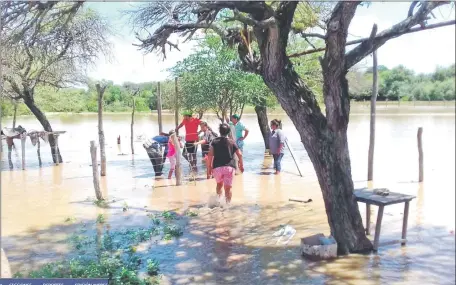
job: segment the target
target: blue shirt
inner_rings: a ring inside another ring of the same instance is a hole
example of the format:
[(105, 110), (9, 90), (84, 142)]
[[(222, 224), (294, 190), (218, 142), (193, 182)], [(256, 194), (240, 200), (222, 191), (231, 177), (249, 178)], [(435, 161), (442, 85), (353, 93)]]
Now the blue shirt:
[(230, 126), (234, 126), (236, 139), (237, 146), (242, 149), (244, 144), (244, 142), (240, 140), (239, 139), (243, 137), (243, 131), (247, 130), (246, 129), (246, 128), (242, 122), (238, 121), (236, 125), (235, 125), (231, 122), (230, 121)]

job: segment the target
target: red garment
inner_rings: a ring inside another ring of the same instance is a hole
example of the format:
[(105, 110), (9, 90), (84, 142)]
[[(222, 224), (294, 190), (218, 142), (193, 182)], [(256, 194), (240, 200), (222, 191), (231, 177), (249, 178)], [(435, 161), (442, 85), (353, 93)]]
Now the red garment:
[(191, 142), (198, 141), (198, 133), (197, 135), (199, 125), (201, 121), (199, 121), (201, 120), (196, 118), (192, 118), (188, 120), (183, 119), (182, 124), (184, 125), (186, 134), (185, 138), (186, 142)]

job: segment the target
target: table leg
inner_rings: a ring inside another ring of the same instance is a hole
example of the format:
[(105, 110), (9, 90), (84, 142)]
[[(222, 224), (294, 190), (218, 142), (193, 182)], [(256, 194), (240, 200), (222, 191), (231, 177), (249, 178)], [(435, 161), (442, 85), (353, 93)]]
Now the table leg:
[(370, 204), (366, 203), (366, 235), (370, 235), (370, 225), (371, 213), (371, 209)]
[(373, 248), (374, 246), (374, 251), (377, 251), (379, 242), (379, 238), (381, 230), (381, 226), (383, 214), (384, 207), (385, 206), (381, 205), (378, 210), (376, 227), (375, 232), (374, 243)]
[(406, 243), (407, 228), (408, 224), (409, 206), (410, 201), (406, 201), (405, 203), (404, 210), (403, 220), (402, 235), (402, 240), (401, 245), (405, 245)]

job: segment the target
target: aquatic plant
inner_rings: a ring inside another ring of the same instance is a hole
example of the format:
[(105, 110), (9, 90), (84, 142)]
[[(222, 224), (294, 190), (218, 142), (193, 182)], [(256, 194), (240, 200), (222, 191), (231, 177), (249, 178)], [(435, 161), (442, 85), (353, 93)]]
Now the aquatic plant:
[(186, 210), (186, 215), (190, 217), (194, 217), (198, 216), (198, 213), (194, 212), (190, 210), (188, 210), (187, 212)]
[(104, 216), (103, 214), (99, 214), (97, 217), (96, 221), (98, 222), (96, 223), (102, 224), (106, 222), (104, 221), (106, 221)]
[[(177, 238), (183, 235), (183, 230), (180, 226), (168, 223), (171, 219), (176, 219), (176, 213), (167, 211), (155, 216), (150, 213), (151, 225), (146, 228), (133, 228), (115, 231), (109, 230), (105, 227), (95, 235), (83, 226), (80, 231), (67, 239), (73, 250), (74, 257), (66, 260), (48, 264), (35, 271), (25, 274), (19, 272), (14, 275), (15, 278), (109, 278), (110, 284), (119, 285), (146, 285), (159, 284), (159, 278), (160, 266), (158, 260), (154, 259), (147, 259), (146, 269), (149, 277), (142, 279), (138, 277), (138, 273), (144, 261), (139, 248), (140, 244), (151, 240), (152, 237), (162, 235), (162, 240), (169, 240), (173, 238)], [(105, 222), (105, 218), (101, 213), (97, 217), (95, 227), (101, 227), (97, 224), (101, 224)]]
[(157, 260), (153, 259), (149, 259), (148, 261), (147, 259), (147, 272), (150, 276), (154, 276), (158, 275), (159, 269), (159, 262)]
[(166, 219), (167, 220), (172, 220), (177, 219), (177, 214), (175, 212), (171, 211), (165, 211), (162, 213), (162, 217)]

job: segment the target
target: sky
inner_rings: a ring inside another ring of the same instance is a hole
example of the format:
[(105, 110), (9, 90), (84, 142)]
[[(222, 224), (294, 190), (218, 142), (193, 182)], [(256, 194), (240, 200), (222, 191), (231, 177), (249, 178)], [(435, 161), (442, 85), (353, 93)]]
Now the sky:
[[(138, 42), (126, 17), (122, 17), (122, 10), (129, 10), (138, 3), (124, 2), (90, 2), (89, 6), (103, 15), (110, 23), (111, 27), (117, 31), (117, 35), (111, 38), (113, 46), (113, 56), (111, 60), (100, 58), (97, 64), (89, 72), (89, 76), (97, 80), (106, 79), (118, 84), (125, 82), (143, 82), (164, 80), (170, 76), (166, 70), (195, 51), (192, 43), (182, 43), (183, 39), (173, 38), (179, 42), (180, 51), (167, 52), (166, 59), (154, 53), (146, 55), (132, 44)], [(377, 51), (378, 65), (384, 65), (390, 69), (401, 64), (417, 73), (429, 73), (434, 71), (437, 66), (449, 66), (455, 62), (455, 25), (405, 35), (389, 41)], [(406, 18), (410, 2), (372, 2), (369, 7), (359, 7), (350, 25), (348, 40), (368, 37), (375, 22), (378, 27), (378, 33), (386, 29)], [(449, 4), (437, 9), (434, 13), (437, 19), (432, 21), (444, 21), (455, 19), (455, 11)], [(371, 57), (366, 57), (360, 66), (372, 66)]]

